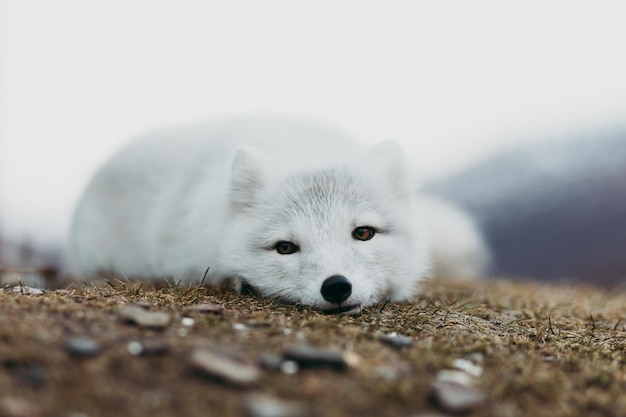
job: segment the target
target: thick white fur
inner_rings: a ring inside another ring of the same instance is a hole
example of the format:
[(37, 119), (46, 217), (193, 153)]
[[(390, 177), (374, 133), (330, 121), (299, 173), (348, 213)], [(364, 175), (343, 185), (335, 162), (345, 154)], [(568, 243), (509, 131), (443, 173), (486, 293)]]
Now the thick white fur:
[(439, 278), (462, 280), (474, 279), (484, 276), (491, 261), (491, 255), (482, 234), (473, 219), (460, 209), (445, 201), (421, 194), (418, 199), (418, 211), (426, 227), (429, 238), (429, 253), (434, 275)]
[[(399, 301), (411, 299), (416, 294), (418, 282), (429, 273), (427, 230), (421, 222), (429, 215), (420, 215), (420, 200), (414, 190), (412, 179), (398, 145), (391, 141), (365, 152), (336, 132), (313, 125), (280, 121), (247, 120), (216, 123), (192, 129), (165, 131), (135, 141), (120, 151), (97, 172), (77, 207), (70, 237), (71, 260), (78, 277), (86, 280), (98, 273), (109, 272), (135, 279), (171, 278), (186, 281), (199, 281), (209, 267), (208, 281), (215, 284), (230, 280), (250, 285), (261, 295), (309, 305), (324, 310), (338, 307), (323, 299), (320, 290), (323, 281), (333, 275), (343, 275), (352, 282), (352, 293), (345, 305), (364, 306), (388, 299)], [(380, 231), (370, 241), (357, 241), (351, 235), (357, 226), (371, 226)], [(290, 255), (279, 255), (273, 247), (279, 240), (299, 244), (300, 251)]]

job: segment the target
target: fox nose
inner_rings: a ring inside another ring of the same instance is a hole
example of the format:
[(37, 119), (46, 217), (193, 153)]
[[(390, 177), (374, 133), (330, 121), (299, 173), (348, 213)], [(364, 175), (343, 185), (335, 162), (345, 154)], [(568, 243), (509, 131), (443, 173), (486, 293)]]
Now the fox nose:
[(328, 278), (322, 283), (321, 292), (324, 299), (332, 303), (338, 304), (346, 300), (351, 295), (352, 287), (351, 283), (346, 277), (339, 275), (335, 275)]

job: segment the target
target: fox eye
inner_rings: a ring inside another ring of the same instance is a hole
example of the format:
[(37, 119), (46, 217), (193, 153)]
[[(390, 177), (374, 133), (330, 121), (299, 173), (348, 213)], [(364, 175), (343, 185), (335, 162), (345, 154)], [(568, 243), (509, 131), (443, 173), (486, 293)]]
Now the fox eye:
[(364, 241), (366, 241), (372, 239), (376, 233), (376, 231), (373, 227), (369, 226), (362, 226), (355, 228), (352, 233), (353, 238), (357, 240)]
[(287, 255), (295, 253), (299, 251), (299, 246), (291, 242), (285, 241), (280, 241), (275, 245), (275, 249), (277, 253), (283, 255)]

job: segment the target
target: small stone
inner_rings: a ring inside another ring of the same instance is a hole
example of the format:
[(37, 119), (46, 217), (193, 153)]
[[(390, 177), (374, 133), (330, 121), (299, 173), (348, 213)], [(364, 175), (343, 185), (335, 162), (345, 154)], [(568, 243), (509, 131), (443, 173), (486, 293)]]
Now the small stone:
[(379, 336), (379, 340), (384, 343), (396, 348), (400, 348), (409, 347), (413, 345), (413, 340), (411, 337), (397, 334), (395, 331), (387, 335), (383, 335)]
[(260, 394), (255, 394), (247, 397), (245, 401), (246, 414), (250, 417), (308, 417), (312, 415), (312, 410), (303, 404), (295, 402), (282, 400), (268, 395)]
[(195, 324), (195, 320), (193, 318), (185, 317), (181, 320), (182, 325), (186, 327), (190, 327), (194, 325)]
[(133, 341), (128, 343), (127, 349), (129, 353), (136, 356), (141, 355), (158, 355), (165, 354), (169, 352), (169, 346), (166, 342), (156, 339), (147, 339), (142, 341)]
[(225, 310), (223, 306), (215, 303), (204, 303), (190, 306), (186, 309), (189, 311), (201, 313), (208, 313), (221, 314)]
[(288, 375), (294, 375), (298, 372), (300, 368), (297, 362), (290, 360), (286, 360), (281, 363), (280, 367), (280, 371), (285, 374)]
[(43, 290), (27, 286), (22, 285), (18, 285), (14, 287), (13, 288), (13, 293), (19, 293), (23, 295), (28, 295), (39, 296), (44, 294)]
[(297, 362), (301, 368), (322, 367), (329, 367), (340, 370), (345, 369), (348, 365), (342, 353), (326, 349), (320, 349), (307, 346), (294, 346), (287, 349), (284, 353), (284, 359), (291, 360)]
[(162, 329), (168, 326), (170, 322), (170, 316), (167, 312), (154, 311), (150, 311), (138, 306), (125, 306), (120, 311), (120, 315), (124, 321), (143, 327), (155, 329)]
[(65, 344), (65, 348), (68, 353), (73, 356), (78, 357), (94, 357), (101, 353), (101, 348), (98, 342), (93, 339), (86, 337), (74, 337), (66, 339)]
[(465, 359), (457, 359), (453, 361), (453, 367), (466, 373), (474, 378), (478, 378), (482, 375), (483, 371), (482, 367), (474, 364), (472, 361)]
[(484, 360), (484, 355), (480, 352), (473, 352), (466, 358), (470, 361), (478, 366), (483, 364)]
[(351, 368), (356, 368), (360, 366), (363, 360), (361, 356), (356, 353), (352, 351), (348, 351), (343, 354), (343, 357), (348, 366), (353, 367)]
[(432, 385), (431, 395), (436, 404), (444, 411), (452, 413), (461, 413), (470, 411), (477, 408), (485, 402), (485, 395), (473, 388), (450, 382), (435, 381)]
[(472, 386), (474, 382), (474, 378), (468, 374), (462, 371), (458, 370), (442, 370), (437, 373), (436, 378), (437, 382), (453, 383), (464, 386), (468, 387)]
[(143, 351), (143, 347), (141, 343), (136, 341), (131, 341), (133, 342), (128, 343), (127, 348), (128, 352), (132, 355), (136, 356), (141, 354)]
[(257, 383), (261, 376), (259, 368), (253, 365), (238, 361), (230, 357), (207, 350), (196, 350), (191, 353), (190, 363), (193, 368), (202, 373), (222, 381), (235, 385), (245, 387)]

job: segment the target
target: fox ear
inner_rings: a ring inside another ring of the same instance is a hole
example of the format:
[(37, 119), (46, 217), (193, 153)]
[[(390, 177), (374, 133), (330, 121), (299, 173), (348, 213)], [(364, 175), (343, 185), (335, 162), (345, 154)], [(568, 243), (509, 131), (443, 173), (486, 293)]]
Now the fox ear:
[(382, 174), (383, 180), (386, 180), (394, 191), (399, 195), (408, 195), (414, 187), (412, 175), (410, 172), (407, 162), (400, 144), (394, 140), (386, 140), (371, 148), (368, 152), (368, 159), (376, 165)]
[(259, 190), (263, 187), (266, 178), (265, 165), (265, 156), (259, 149), (248, 147), (239, 147), (235, 152), (231, 168), (230, 193), (231, 204), (235, 210), (251, 206)]

